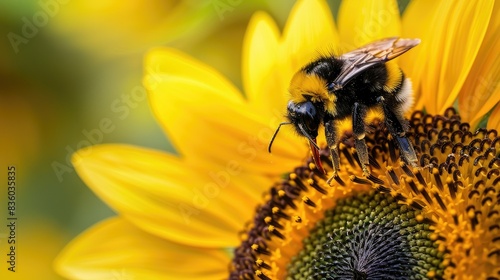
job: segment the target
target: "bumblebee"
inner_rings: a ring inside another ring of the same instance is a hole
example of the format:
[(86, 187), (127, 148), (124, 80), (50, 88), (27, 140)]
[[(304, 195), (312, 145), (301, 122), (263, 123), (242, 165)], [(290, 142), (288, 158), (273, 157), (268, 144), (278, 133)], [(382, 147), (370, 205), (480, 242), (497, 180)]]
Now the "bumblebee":
[(316, 140), (320, 126), (324, 126), (328, 148), (330, 152), (333, 168), (333, 174), (328, 182), (336, 176), (340, 168), (339, 150), (338, 146), (343, 137), (352, 135), (364, 176), (370, 176), (368, 150), (364, 138), (370, 124), (377, 120), (384, 123), (399, 149), (403, 160), (411, 166), (417, 167), (417, 157), (411, 143), (405, 134), (409, 126), (403, 115), (410, 108), (413, 102), (411, 81), (407, 78), (395, 62), (391, 60), (403, 54), (420, 43), (420, 39), (405, 39), (394, 37), (380, 40), (344, 54), (339, 57), (329, 56), (321, 57), (305, 66), (293, 76), (289, 89), (291, 98), (287, 106), (287, 116), (288, 122), (281, 123), (278, 127), (269, 144), (269, 153), (273, 142), (282, 125), (293, 124), (297, 133), (309, 140), (314, 162), (321, 172), (325, 173), (320, 161), (319, 150)]

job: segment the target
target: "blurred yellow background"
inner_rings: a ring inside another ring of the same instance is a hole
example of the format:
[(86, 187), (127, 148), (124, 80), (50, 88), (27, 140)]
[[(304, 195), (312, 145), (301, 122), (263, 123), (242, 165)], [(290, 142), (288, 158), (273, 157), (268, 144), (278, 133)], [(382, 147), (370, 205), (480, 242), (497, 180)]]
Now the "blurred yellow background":
[[(174, 152), (152, 115), (142, 86), (143, 58), (148, 49), (157, 46), (170, 46), (181, 50), (213, 66), (241, 87), (240, 62), (241, 45), (249, 18), (255, 11), (262, 10), (270, 14), (282, 28), (294, 1), (194, 0), (165, 1), (159, 0), (8, 0), (0, 2), (0, 34), (2, 38), (0, 45), (0, 186), (0, 261), (0, 279), (62, 279), (52, 271), (52, 261), (66, 243), (90, 226), (114, 213), (91, 192), (78, 177), (69, 162), (71, 154), (79, 148), (94, 144), (113, 143), (124, 143)], [(8, 271), (9, 235), (7, 174), (9, 166), (16, 166), (16, 272)], [(328, 1), (335, 15), (340, 1)]]

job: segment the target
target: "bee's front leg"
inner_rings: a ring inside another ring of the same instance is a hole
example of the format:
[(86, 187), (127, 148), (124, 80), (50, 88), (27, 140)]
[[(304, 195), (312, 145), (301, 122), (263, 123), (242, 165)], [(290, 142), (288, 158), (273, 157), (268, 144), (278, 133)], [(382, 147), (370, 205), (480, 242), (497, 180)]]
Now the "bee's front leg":
[(354, 104), (352, 118), (353, 128), (353, 132), (355, 139), (355, 146), (361, 166), (363, 171), (363, 175), (367, 178), (370, 174), (369, 166), (369, 159), (367, 146), (364, 139), (365, 135), (365, 122), (364, 122), (366, 115), (366, 107), (363, 106), (356, 102)]
[(325, 134), (327, 142), (328, 148), (329, 148), (332, 162), (333, 172), (332, 176), (326, 181), (329, 185), (330, 183), (334, 178), (338, 176), (338, 172), (340, 169), (340, 159), (338, 149), (338, 139), (336, 131), (336, 124), (334, 119), (327, 119), (329, 120), (325, 120)]

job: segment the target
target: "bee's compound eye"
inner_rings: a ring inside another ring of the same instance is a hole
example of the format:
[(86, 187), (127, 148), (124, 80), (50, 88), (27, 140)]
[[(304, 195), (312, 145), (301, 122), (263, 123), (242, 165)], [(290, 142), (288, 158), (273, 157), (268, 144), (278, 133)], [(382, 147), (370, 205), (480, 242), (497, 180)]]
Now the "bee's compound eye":
[(316, 108), (312, 102), (308, 101), (303, 103), (298, 104), (296, 108), (296, 112), (301, 115), (306, 116), (312, 118), (312, 119), (316, 117), (317, 112)]

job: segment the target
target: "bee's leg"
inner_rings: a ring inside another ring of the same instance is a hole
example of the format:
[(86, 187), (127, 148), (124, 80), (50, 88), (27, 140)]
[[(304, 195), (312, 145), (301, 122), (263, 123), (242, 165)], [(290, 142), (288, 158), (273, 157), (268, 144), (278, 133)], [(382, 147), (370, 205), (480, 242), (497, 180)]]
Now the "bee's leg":
[(413, 167), (418, 167), (418, 160), (415, 152), (410, 140), (406, 137), (407, 123), (403, 116), (399, 116), (392, 110), (389, 107), (384, 101), (383, 97), (379, 97), (378, 100), (383, 107), (385, 118), (385, 123), (389, 131), (393, 137), (395, 139), (400, 150), (401, 155), (405, 162)]
[(364, 120), (366, 116), (366, 108), (358, 103), (354, 103), (352, 119), (353, 125), (353, 132), (355, 139), (355, 146), (361, 166), (363, 170), (363, 174), (366, 176), (370, 176), (370, 171), (368, 167), (369, 163), (368, 151), (367, 146), (364, 139), (365, 135), (365, 124)]
[(333, 172), (332, 176), (327, 180), (328, 185), (334, 178), (338, 176), (338, 174), (337, 174), (340, 169), (340, 159), (338, 149), (338, 139), (336, 131), (336, 126), (335, 121), (334, 119), (330, 119), (325, 121), (325, 134), (327, 142), (328, 148), (329, 148), (332, 162)]

